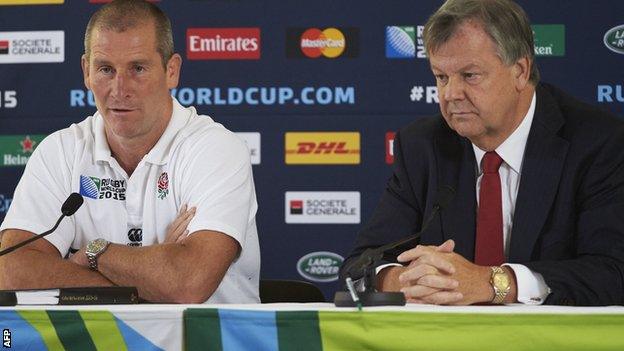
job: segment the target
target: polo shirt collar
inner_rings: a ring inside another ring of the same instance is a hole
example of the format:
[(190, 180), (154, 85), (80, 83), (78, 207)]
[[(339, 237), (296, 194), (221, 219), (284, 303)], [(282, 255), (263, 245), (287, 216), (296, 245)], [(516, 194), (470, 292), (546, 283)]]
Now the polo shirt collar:
[[(163, 165), (167, 163), (169, 159), (169, 155), (173, 145), (175, 138), (180, 130), (187, 124), (193, 113), (194, 109), (185, 109), (176, 99), (172, 97), (173, 103), (172, 116), (166, 129), (156, 144), (148, 153), (143, 160), (150, 163), (158, 165)], [(94, 116), (94, 161), (102, 161), (111, 162), (111, 151), (107, 141), (104, 126), (104, 121), (102, 116), (98, 111)]]

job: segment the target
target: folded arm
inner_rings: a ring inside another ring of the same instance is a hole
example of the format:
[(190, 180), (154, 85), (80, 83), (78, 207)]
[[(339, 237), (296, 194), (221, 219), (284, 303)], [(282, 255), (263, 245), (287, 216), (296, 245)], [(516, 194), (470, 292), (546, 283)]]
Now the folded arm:
[[(84, 286), (110, 286), (114, 284), (99, 273), (93, 271), (62, 258), (57, 248), (45, 239), (41, 239), (33, 242), (11, 253), (0, 258), (0, 289), (7, 290), (36, 289)], [(31, 238), (34, 234), (25, 230), (9, 229), (3, 232), (1, 248), (4, 249)]]
[[(111, 244), (108, 248), (98, 259), (98, 271), (105, 277), (117, 285), (137, 287), (141, 297), (153, 302), (188, 303), (203, 303), (209, 298), (219, 285), (229, 266), (237, 256), (240, 249), (238, 242), (230, 236), (219, 232), (204, 230), (192, 234), (187, 239), (174, 243), (167, 243), (142, 247), (131, 247), (119, 244)], [(81, 266), (89, 266), (83, 248), (71, 258)]]

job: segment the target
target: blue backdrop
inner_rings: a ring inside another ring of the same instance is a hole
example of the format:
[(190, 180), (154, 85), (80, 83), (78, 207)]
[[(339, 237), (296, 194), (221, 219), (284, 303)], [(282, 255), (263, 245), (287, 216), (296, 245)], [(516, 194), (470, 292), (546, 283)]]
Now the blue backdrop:
[[(436, 113), (434, 81), (425, 58), (419, 57), (419, 28), (442, 1), (393, 1), (351, 0), (336, 1), (164, 0), (157, 2), (173, 21), (175, 46), (184, 59), (180, 87), (172, 93), (185, 105), (195, 105), (200, 113), (207, 114), (233, 131), (260, 133), (259, 163), (253, 166), (259, 204), (258, 223), (262, 255), (262, 277), (315, 280), (329, 298), (339, 286), (335, 273), (341, 257), (347, 255), (361, 223), (370, 216), (391, 170), (386, 160), (388, 144), (386, 134), (420, 116)], [(0, 192), (0, 220), (4, 217), (23, 168), (22, 161), (31, 154), (30, 139), (35, 147), (42, 136), (84, 119), (96, 111), (83, 84), (80, 66), (84, 29), (91, 13), (105, 1), (85, 0), (50, 0), (48, 5), (10, 5), (11, 0), (0, 1)], [(624, 2), (620, 0), (584, 1), (520, 1), (534, 25), (541, 80), (556, 84), (582, 100), (624, 116), (624, 27)], [(350, 151), (336, 164), (324, 164), (339, 153), (344, 136), (329, 134), (311, 137), (316, 144), (336, 142), (335, 147), (315, 161), (302, 155), (304, 164), (286, 163), (286, 132), (358, 132), (360, 141), (349, 140), (345, 147)], [(190, 52), (191, 37), (208, 39), (216, 37), (238, 36), (255, 45), (240, 45), (228, 53), (229, 59), (211, 59), (211, 52)], [(344, 41), (347, 49), (336, 57), (333, 50), (306, 49), (319, 58), (308, 58), (300, 44), (303, 39)], [(321, 192), (308, 195), (296, 194), (304, 207), (300, 216), (296, 211), (296, 203), (285, 200), (286, 192)], [(360, 198), (347, 201), (333, 191), (360, 193)], [(285, 223), (288, 215), (294, 218), (317, 223)], [(189, 53), (205, 59), (188, 59)], [(312, 203), (314, 199), (335, 200)], [(347, 223), (334, 223), (346, 218)]]

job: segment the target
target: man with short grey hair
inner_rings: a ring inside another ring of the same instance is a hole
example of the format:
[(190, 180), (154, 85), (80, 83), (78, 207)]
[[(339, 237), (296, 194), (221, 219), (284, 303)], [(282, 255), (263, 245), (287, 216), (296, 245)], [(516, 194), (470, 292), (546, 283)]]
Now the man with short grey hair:
[(114, 0), (97, 11), (90, 21), (85, 34), (85, 53), (81, 60), (85, 84), (94, 94), (97, 112), (83, 121), (48, 136), (34, 152), (15, 191), (13, 202), (0, 228), (3, 248), (22, 242), (53, 225), (63, 201), (71, 192), (79, 192), (86, 201), (75, 215), (63, 221), (54, 233), (0, 258), (0, 288), (13, 290), (81, 286), (136, 286), (141, 298), (155, 302), (192, 303), (259, 303), (258, 291), (260, 256), (255, 217), (257, 205), (249, 153), (244, 141), (207, 116), (198, 115), (193, 107), (184, 107), (169, 94), (178, 85), (182, 58), (173, 52), (171, 26), (165, 14), (153, 4), (143, 0)]
[(509, 303), (579, 305), (611, 305), (624, 303), (624, 154), (620, 151), (624, 138), (624, 124), (614, 116), (582, 103), (550, 85), (541, 82), (534, 60), (533, 36), (526, 13), (512, 0), (447, 0), (429, 19), (423, 32), (431, 68), (437, 83), (441, 115), (419, 119), (397, 132), (394, 144), (395, 156), (394, 172), (371, 219), (359, 234), (355, 249), (345, 263), (341, 274), (347, 274), (350, 264), (366, 249), (395, 241), (419, 231), (437, 203), (437, 189), (448, 185), (456, 190), (455, 198), (422, 235), (420, 245), (398, 249), (389, 260), (377, 263), (377, 289), (385, 291), (402, 291), (410, 302), (440, 304)]

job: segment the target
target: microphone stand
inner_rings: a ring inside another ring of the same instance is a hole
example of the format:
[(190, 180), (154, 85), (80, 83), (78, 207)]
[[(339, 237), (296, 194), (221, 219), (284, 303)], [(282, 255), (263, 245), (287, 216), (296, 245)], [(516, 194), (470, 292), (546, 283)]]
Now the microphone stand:
[[(364, 288), (364, 292), (358, 292), (350, 286), (349, 291), (339, 291), (335, 293), (334, 300), (335, 307), (350, 307), (373, 306), (404, 306), (406, 303), (405, 295), (401, 292), (382, 292), (376, 291), (376, 271), (377, 262), (381, 261), (386, 247), (381, 247), (376, 249), (368, 249), (361, 255), (362, 261), (360, 267), (364, 267), (364, 275), (362, 278)], [(357, 296), (357, 300), (353, 298), (353, 295)], [(346, 279), (351, 280), (350, 276)]]
[[(394, 242), (372, 249), (366, 249), (358, 259), (347, 269), (347, 278), (346, 280), (348, 291), (339, 291), (335, 293), (334, 300), (335, 307), (356, 307), (361, 308), (361, 306), (404, 306), (406, 303), (405, 295), (401, 292), (380, 292), (376, 290), (376, 268), (386, 252), (410, 244), (419, 243), (422, 233), (426, 231), (430, 224), (443, 208), (445, 208), (452, 199), (456, 191), (451, 186), (443, 186), (438, 189), (437, 200), (430, 215), (419, 232), (401, 240)], [(357, 292), (353, 285), (352, 279), (362, 276), (363, 283), (363, 292)]]

